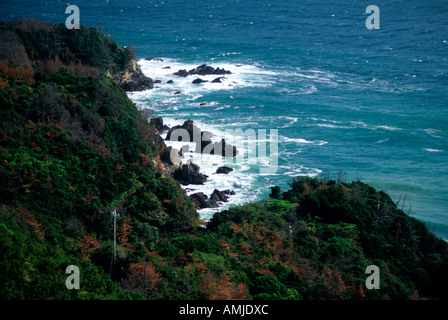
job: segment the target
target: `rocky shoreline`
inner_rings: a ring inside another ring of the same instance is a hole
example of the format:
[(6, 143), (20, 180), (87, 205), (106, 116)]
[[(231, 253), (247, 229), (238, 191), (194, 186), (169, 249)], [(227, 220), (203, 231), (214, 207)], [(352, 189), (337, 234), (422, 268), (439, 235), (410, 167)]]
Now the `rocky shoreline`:
[[(171, 177), (179, 182), (182, 186), (195, 185), (203, 185), (207, 180), (208, 176), (200, 172), (200, 167), (196, 164), (188, 160), (185, 164), (182, 160), (183, 154), (187, 149), (183, 147), (180, 151), (166, 146), (164, 140), (191, 142), (196, 142), (196, 147), (194, 152), (225, 157), (235, 157), (239, 154), (236, 147), (229, 144), (223, 139), (217, 143), (212, 141), (213, 136), (210, 132), (204, 131), (197, 127), (192, 120), (186, 120), (182, 125), (169, 128), (163, 121), (162, 117), (156, 117), (149, 120), (157, 131), (160, 137), (159, 141), (162, 145), (160, 159), (163, 174)], [(142, 91), (154, 88), (154, 83), (161, 83), (161, 80), (154, 80), (143, 74), (142, 70), (135, 60), (132, 60), (127, 68), (123, 71), (112, 76), (118, 85), (127, 92), (136, 91)], [(210, 195), (207, 195), (202, 192), (197, 192), (190, 195), (192, 201), (196, 208), (200, 209), (209, 208), (217, 208), (221, 204), (228, 201), (229, 197), (236, 193), (232, 190), (220, 190), (214, 189)], [(214, 68), (204, 64), (188, 71), (183, 69), (173, 73), (174, 76), (180, 77), (214, 75), (220, 75), (211, 83), (220, 83), (224, 77), (222, 75), (231, 74), (230, 71), (220, 68)], [(234, 170), (224, 166), (217, 169), (216, 174), (228, 174)], [(209, 81), (199, 78), (195, 78), (192, 83), (197, 84)], [(164, 61), (160, 59), (151, 57), (145, 60)], [(167, 132), (165, 140), (161, 136), (163, 132)], [(172, 79), (166, 83), (174, 83)]]
[[(223, 138), (220, 142), (211, 142), (211, 133), (203, 131), (195, 125), (192, 120), (187, 120), (180, 126), (175, 126), (171, 128), (163, 124), (163, 119), (159, 117), (151, 120), (159, 132), (169, 131), (164, 141), (172, 139), (176, 130), (181, 130), (181, 132), (187, 132), (191, 139), (187, 142), (196, 142), (196, 146), (194, 152), (212, 154), (218, 156), (226, 156), (225, 150), (230, 151), (230, 156), (235, 156), (239, 153), (236, 147), (227, 144)], [(184, 150), (184, 146), (180, 151), (166, 145), (161, 158), (164, 173), (178, 181), (182, 186), (199, 185), (206, 183), (208, 176), (200, 172), (200, 167), (196, 164), (190, 161), (184, 162), (182, 161)], [(194, 205), (199, 209), (210, 208), (216, 208), (221, 204), (228, 201), (229, 196), (234, 195), (234, 190), (219, 190), (215, 189), (209, 196), (201, 192), (197, 192), (190, 195)], [(225, 166), (221, 166), (216, 170), (215, 174), (228, 174), (234, 170)], [(200, 140), (195, 141), (193, 136), (198, 137)], [(208, 151), (206, 147), (211, 147)]]

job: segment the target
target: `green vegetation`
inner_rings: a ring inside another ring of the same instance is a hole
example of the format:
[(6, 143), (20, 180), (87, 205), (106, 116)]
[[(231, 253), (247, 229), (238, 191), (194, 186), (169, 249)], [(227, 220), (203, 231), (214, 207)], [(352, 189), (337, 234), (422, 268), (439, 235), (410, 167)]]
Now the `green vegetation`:
[[(165, 147), (154, 127), (148, 124), (148, 116), (138, 110), (109, 75), (124, 70), (134, 55), (94, 29), (67, 30), (65, 26), (23, 21), (13, 24), (0, 24), (0, 150), (0, 299), (283, 299), (448, 299), (448, 245), (428, 231), (424, 224), (402, 212), (386, 194), (360, 182), (345, 183), (307, 178), (295, 178), (286, 192), (274, 186), (270, 199), (231, 208), (216, 214), (205, 226), (201, 224), (197, 212), (177, 181), (164, 175), (160, 157)], [(365, 289), (366, 267), (373, 264), (381, 269), (381, 287), (378, 291)], [(81, 289), (69, 291), (65, 286), (67, 265), (77, 265), (81, 273)], [(111, 256), (113, 244), (113, 219), (110, 214), (111, 209), (118, 210), (116, 261), (111, 270)]]

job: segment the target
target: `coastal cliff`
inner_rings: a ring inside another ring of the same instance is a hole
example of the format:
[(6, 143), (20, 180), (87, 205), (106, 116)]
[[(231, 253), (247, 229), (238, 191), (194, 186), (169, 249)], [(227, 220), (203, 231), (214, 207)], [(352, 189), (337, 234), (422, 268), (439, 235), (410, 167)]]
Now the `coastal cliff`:
[[(126, 91), (152, 88), (152, 80), (143, 76), (131, 49), (122, 47), (93, 28), (67, 30), (65, 26), (33, 21), (23, 21), (15, 23), (0, 23), (0, 146), (2, 157), (0, 164), (0, 299), (288, 299), (292, 300), (353, 299), (447, 299), (448, 275), (448, 245), (429, 232), (424, 224), (400, 210), (388, 195), (360, 182), (345, 183), (301, 177), (292, 179), (289, 191), (273, 187), (270, 198), (219, 212), (207, 223), (201, 221), (196, 206), (213, 206), (231, 194), (230, 190), (214, 190), (209, 199), (202, 193), (189, 198), (180, 183), (199, 182), (203, 179), (193, 165), (171, 163), (170, 152), (160, 135), (163, 124), (155, 115), (138, 109), (126, 95)], [(68, 265), (77, 265), (84, 275), (80, 290), (67, 290), (64, 285)], [(380, 272), (380, 289), (366, 288), (366, 267), (376, 265)], [(119, 213), (118, 218), (111, 215), (113, 210)], [(114, 247), (114, 221), (116, 230)]]
[(117, 84), (125, 91), (141, 91), (151, 89), (153, 88), (153, 83), (152, 79), (144, 75), (141, 69), (138, 65), (136, 60), (132, 58), (128, 63), (127, 67), (123, 71), (119, 71), (113, 74), (112, 77)]

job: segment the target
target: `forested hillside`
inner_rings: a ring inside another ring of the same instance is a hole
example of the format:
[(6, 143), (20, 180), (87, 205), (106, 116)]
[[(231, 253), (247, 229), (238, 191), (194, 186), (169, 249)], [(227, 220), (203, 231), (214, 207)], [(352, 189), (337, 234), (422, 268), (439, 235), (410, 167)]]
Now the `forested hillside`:
[[(386, 195), (361, 182), (346, 183), (307, 178), (293, 179), (289, 190), (272, 189), (271, 198), (220, 212), (207, 224), (202, 223), (192, 202), (177, 181), (165, 174), (161, 155), (167, 151), (158, 131), (149, 121), (152, 115), (139, 110), (127, 97), (119, 77), (135, 67), (135, 55), (130, 48), (124, 48), (93, 28), (82, 27), (78, 30), (68, 30), (63, 24), (55, 25), (33, 21), (0, 24), (0, 248), (0, 299), (420, 299), (446, 299), (448, 286), (448, 245), (428, 231), (424, 224), (406, 214)], [(79, 266), (81, 278), (80, 290), (68, 290), (65, 285), (67, 265)], [(366, 289), (366, 269), (369, 265), (377, 265), (381, 272), (381, 289)], [(116, 260), (112, 264), (113, 224), (112, 210), (118, 211)]]

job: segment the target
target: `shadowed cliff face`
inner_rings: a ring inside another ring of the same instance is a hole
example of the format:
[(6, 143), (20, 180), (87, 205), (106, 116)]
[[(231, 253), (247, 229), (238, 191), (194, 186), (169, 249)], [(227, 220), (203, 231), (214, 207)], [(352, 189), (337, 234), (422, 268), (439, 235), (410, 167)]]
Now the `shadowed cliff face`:
[(152, 79), (144, 75), (140, 67), (137, 63), (135, 59), (129, 61), (128, 66), (122, 71), (117, 72), (112, 76), (115, 81), (123, 90), (128, 91), (141, 91), (151, 89), (153, 88), (153, 83)]

